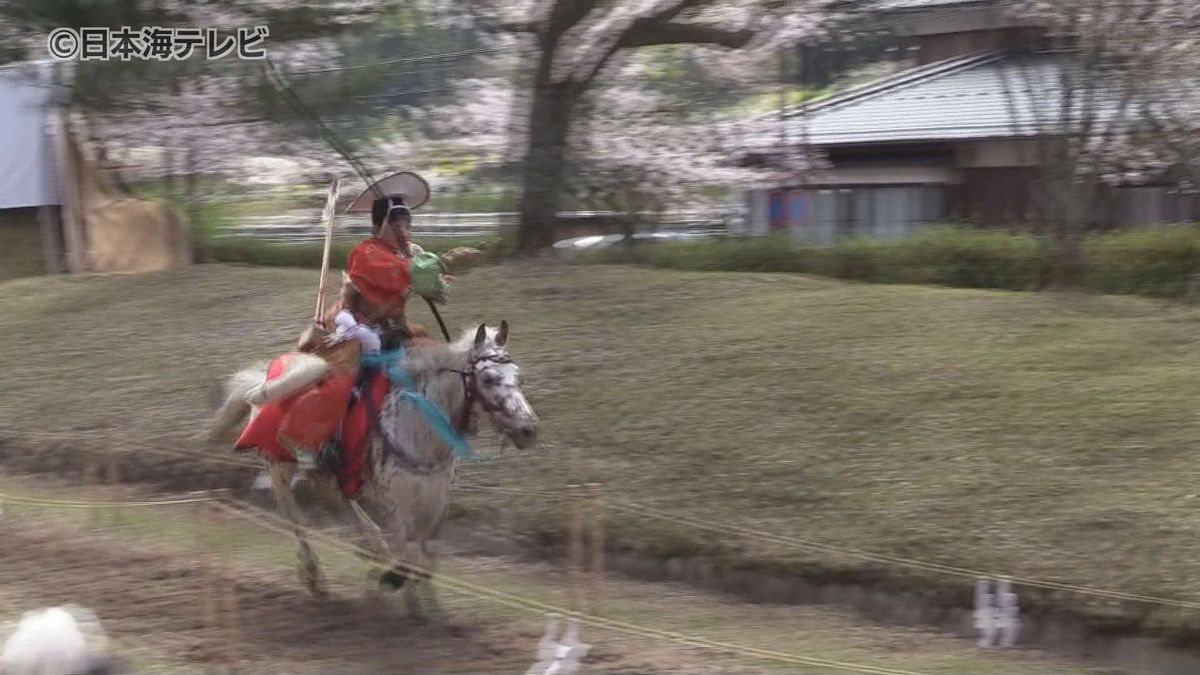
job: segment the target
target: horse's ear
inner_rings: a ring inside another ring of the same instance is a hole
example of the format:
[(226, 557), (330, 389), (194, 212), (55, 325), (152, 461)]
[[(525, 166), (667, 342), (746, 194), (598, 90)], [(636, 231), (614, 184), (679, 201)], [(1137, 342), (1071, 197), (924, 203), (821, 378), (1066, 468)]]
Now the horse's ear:
[(482, 323), (478, 326), (474, 341), (474, 347), (478, 349), (482, 348), (486, 341), (487, 336), (486, 325)]
[(496, 344), (502, 347), (506, 345), (509, 335), (509, 326), (506, 320), (502, 320), (500, 326), (496, 339)]

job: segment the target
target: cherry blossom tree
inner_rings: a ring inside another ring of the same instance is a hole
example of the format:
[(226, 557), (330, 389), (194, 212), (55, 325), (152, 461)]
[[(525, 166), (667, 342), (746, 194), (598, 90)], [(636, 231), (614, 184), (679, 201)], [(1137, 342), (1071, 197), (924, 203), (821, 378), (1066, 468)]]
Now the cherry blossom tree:
[[(774, 50), (818, 30), (825, 13), (824, 0), (754, 0), (739, 3), (728, 0), (628, 0), (624, 2), (601, 2), (597, 0), (545, 0), (523, 3), (477, 0), (465, 4), (466, 15), (478, 25), (513, 37), (527, 62), (527, 77), (517, 82), (521, 90), (513, 108), (523, 117), (520, 189), (520, 223), (517, 240), (519, 249), (531, 252), (552, 242), (557, 214), (570, 185), (568, 174), (571, 155), (595, 164), (607, 158), (611, 173), (620, 173), (620, 162), (643, 171), (656, 162), (659, 166), (643, 176), (676, 170), (689, 162), (669, 161), (683, 149), (669, 152), (671, 130), (698, 129), (696, 125), (661, 125), (653, 137), (643, 135), (635, 146), (619, 142), (614, 127), (647, 129), (632, 122), (634, 112), (647, 110), (643, 92), (634, 87), (609, 90), (610, 96), (588, 98), (597, 86), (611, 82), (603, 74), (628, 62), (623, 58), (639, 49), (662, 45), (696, 45), (723, 50)], [(578, 135), (586, 112), (612, 111), (607, 120), (591, 119), (590, 135)], [(658, 160), (650, 163), (636, 161), (637, 154)]]
[(1090, 225), (1102, 220), (1103, 203), (1115, 187), (1153, 183), (1191, 190), (1197, 169), (1200, 98), (1194, 85), (1200, 64), (1200, 4), (1170, 0), (1135, 0), (1123, 4), (1106, 0), (1012, 0), (1006, 7), (1023, 25), (1038, 27), (1039, 50), (1018, 60), (1016, 75), (1005, 82), (1014, 108), (1028, 106), (1030, 130), (1037, 138), (1039, 220), (1046, 223), (1055, 241), (1064, 282), (1072, 279), (1080, 261), (1083, 234)]

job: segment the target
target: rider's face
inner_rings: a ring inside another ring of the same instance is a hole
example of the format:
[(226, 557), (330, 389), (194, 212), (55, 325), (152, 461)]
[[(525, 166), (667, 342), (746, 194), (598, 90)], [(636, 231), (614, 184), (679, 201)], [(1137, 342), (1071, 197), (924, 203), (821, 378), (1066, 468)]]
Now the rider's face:
[(379, 235), (382, 240), (394, 248), (399, 249), (403, 247), (410, 239), (410, 230), (411, 220), (409, 216), (405, 215), (396, 215), (387, 219), (382, 227)]

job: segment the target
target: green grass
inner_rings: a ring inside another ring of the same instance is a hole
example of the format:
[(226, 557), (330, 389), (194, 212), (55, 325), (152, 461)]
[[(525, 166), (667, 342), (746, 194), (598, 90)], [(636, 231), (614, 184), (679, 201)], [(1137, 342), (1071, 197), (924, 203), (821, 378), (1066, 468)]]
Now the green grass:
[[(544, 421), (544, 448), (464, 468), (464, 479), (521, 489), (554, 490), (574, 481), (600, 481), (612, 497), (636, 500), (691, 518), (942, 563), (1199, 602), (1195, 441), (1200, 435), (1195, 403), (1200, 397), (1200, 310), (1132, 297), (1090, 296), (845, 283), (796, 275), (693, 273), (611, 266), (569, 266), (527, 262), (480, 268), (459, 279), (445, 313), (452, 327), (507, 318), (528, 394)], [(0, 286), (0, 336), (12, 361), (0, 401), (8, 433), (119, 431), (130, 438), (173, 447), (194, 447), (210, 382), (242, 363), (274, 355), (290, 345), (311, 311), (316, 278), (312, 270), (212, 267), (133, 277), (84, 277), (10, 281)], [(646, 520), (613, 516), (608, 527), (612, 546), (655, 556), (707, 555), (723, 566), (932, 586), (969, 598), (970, 580), (895, 568)], [(556, 541), (562, 540), (561, 504), (460, 491), (459, 517)], [(1120, 609), (1131, 620), (1174, 627), (1198, 624), (1196, 615), (1131, 605)], [(1050, 602), (1102, 615), (1115, 610), (1078, 596), (1022, 590), (1024, 602)], [(415, 320), (433, 323), (417, 306)], [(71, 411), (47, 421), (48, 410)]]

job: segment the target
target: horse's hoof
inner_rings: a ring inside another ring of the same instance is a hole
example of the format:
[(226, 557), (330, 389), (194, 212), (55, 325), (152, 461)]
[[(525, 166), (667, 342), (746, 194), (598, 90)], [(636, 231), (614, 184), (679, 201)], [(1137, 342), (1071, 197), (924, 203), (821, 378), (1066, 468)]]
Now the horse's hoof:
[(394, 569), (386, 571), (379, 575), (378, 582), (380, 588), (392, 591), (392, 592), (400, 590), (409, 579), (406, 575)]
[(302, 566), (297, 572), (299, 579), (313, 597), (324, 598), (328, 595), (324, 578), (320, 573), (314, 573), (310, 570), (306, 569)]
[(428, 625), (432, 620), (437, 618), (436, 611), (433, 615), (427, 610), (434, 609), (427, 606), (421, 597), (421, 592), (422, 584), (418, 583), (413, 583), (406, 589), (405, 596), (405, 600), (408, 616), (413, 623), (419, 625)]

